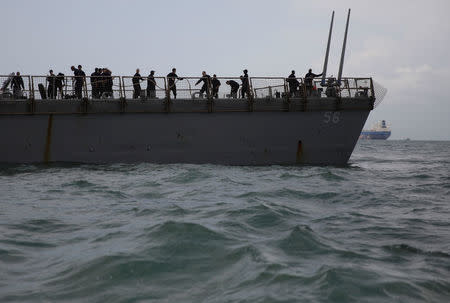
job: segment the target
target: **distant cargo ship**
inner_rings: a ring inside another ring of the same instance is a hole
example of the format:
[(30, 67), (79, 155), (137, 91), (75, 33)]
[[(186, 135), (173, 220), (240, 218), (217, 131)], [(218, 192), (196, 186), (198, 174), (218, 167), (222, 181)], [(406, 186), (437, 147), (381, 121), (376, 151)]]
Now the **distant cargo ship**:
[(385, 140), (389, 138), (391, 134), (391, 132), (390, 128), (386, 125), (386, 122), (387, 121), (383, 120), (379, 122), (371, 129), (369, 130), (364, 130), (361, 132), (360, 139), (374, 139)]

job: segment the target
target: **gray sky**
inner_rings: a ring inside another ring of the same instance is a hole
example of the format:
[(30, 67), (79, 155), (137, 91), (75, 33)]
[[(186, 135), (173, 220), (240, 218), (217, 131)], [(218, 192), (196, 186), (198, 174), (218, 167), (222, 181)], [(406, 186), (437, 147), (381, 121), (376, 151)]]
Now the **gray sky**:
[(264, 0), (190, 1), (183, 0), (161, 1), (83, 1), (26, 1), (2, 1), (2, 17), (0, 23), (3, 32), (0, 53), (0, 75), (20, 70), (23, 74), (46, 74), (50, 68), (70, 75), (70, 65), (81, 64), (89, 74), (95, 66), (108, 67), (116, 74), (132, 75), (138, 66), (144, 76), (153, 68), (158, 75), (165, 75), (175, 66), (179, 75), (196, 76), (203, 70), (223, 76), (239, 76), (244, 68), (248, 69), (251, 76), (287, 76), (293, 68), (302, 77), (310, 67), (318, 73), (322, 69), (331, 12), (336, 11), (329, 70), (329, 74), (337, 74), (347, 8), (352, 8), (344, 76), (369, 76), (389, 90), (382, 104), (371, 113), (366, 127), (370, 127), (375, 121), (386, 119), (392, 126), (392, 139), (410, 138), (417, 139), (450, 140), (450, 84), (450, 23), (448, 16), (450, 0), (370, 1), (361, 0), (327, 1), (268, 1)]

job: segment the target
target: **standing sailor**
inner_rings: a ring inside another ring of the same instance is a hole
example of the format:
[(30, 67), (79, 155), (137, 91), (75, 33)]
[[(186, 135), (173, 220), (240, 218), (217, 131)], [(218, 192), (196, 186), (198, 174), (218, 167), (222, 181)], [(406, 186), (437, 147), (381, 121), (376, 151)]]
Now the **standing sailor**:
[(153, 70), (152, 70), (147, 78), (147, 97), (150, 98), (156, 98), (156, 82), (154, 76), (155, 71)]
[(13, 96), (14, 98), (18, 98), (22, 96), (22, 91), (24, 88), (24, 83), (23, 79), (20, 75), (20, 72), (17, 72), (15, 76), (12, 78), (11, 82), (11, 86), (13, 90)]
[(140, 74), (140, 70), (138, 69), (136, 69), (136, 72), (132, 79), (133, 85), (134, 90), (133, 99), (135, 99), (139, 98), (141, 94), (141, 90), (140, 81), (144, 80), (143, 79)]
[(305, 84), (308, 96), (310, 96), (312, 92), (313, 86), (313, 79), (316, 77), (322, 76), (322, 72), (321, 74), (316, 74), (312, 73), (312, 69), (309, 69), (308, 73), (305, 76)]
[(104, 89), (105, 96), (108, 97), (113, 98), (113, 81), (112, 72), (107, 68), (103, 68), (102, 76), (103, 76), (104, 85), (103, 89)]
[(291, 73), (289, 76), (286, 81), (288, 82), (289, 86), (289, 88), (290, 96), (293, 97), (296, 95), (297, 88), (298, 88), (300, 84), (298, 80), (296, 79), (295, 72), (293, 69)]
[(64, 78), (64, 74), (60, 72), (56, 77), (55, 84), (55, 94), (56, 96), (59, 90), (60, 94), (61, 100), (63, 97), (63, 87), (65, 84)]
[(98, 77), (96, 83), (97, 88), (98, 92), (98, 97), (102, 99), (103, 95), (106, 91), (106, 80), (105, 73), (104, 75), (105, 69), (103, 68), (98, 68)]
[(46, 79), (48, 83), (48, 92), (47, 90), (48, 98), (51, 99), (55, 99), (56, 97), (56, 77), (53, 72), (53, 70), (50, 70), (49, 72), (50, 74)]
[(240, 76), (241, 82), (242, 80), (242, 85), (241, 92), (242, 98), (245, 98), (246, 93), (248, 98), (249, 96), (250, 91), (249, 87), (249, 83), (248, 70), (246, 69), (243, 71), (244, 75), (242, 76)]
[(73, 66), (72, 65), (71, 69), (74, 73), (75, 83), (75, 94), (78, 99), (81, 99), (82, 97), (82, 88), (84, 84), (86, 74), (85, 76), (84, 70), (83, 72), (82, 70), (82, 66), (80, 65), (78, 65), (78, 69), (77, 69)]
[(95, 70), (91, 75), (91, 79), (90, 77), (91, 82), (92, 92), (92, 98), (96, 98), (95, 99), (99, 98), (99, 83), (100, 85), (99, 78), (100, 74), (98, 68), (95, 68)]
[(195, 85), (197, 85), (202, 82), (203, 82), (203, 84), (200, 90), (200, 95), (201, 99), (203, 97), (203, 93), (206, 92), (208, 99), (210, 95), (210, 79), (211, 77), (204, 71), (202, 71), (202, 78), (201, 78), (197, 81)]
[(214, 74), (211, 82), (212, 86), (212, 93), (213, 97), (217, 99), (218, 97), (219, 88), (221, 84), (221, 83), (217, 78), (216, 74)]
[(178, 76), (176, 73), (176, 68), (173, 68), (171, 74), (170, 72), (167, 76), (168, 82), (168, 86), (169, 96), (170, 98), (170, 91), (172, 91), (174, 95), (174, 99), (176, 99), (177, 92), (176, 91), (176, 86), (175, 79), (182, 80), (184, 79), (179, 77)]

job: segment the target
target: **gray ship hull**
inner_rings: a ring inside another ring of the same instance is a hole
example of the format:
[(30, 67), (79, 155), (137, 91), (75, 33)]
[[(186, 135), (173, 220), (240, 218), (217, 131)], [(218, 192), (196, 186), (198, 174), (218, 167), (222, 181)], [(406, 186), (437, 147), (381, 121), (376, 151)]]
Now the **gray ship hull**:
[(17, 163), (54, 162), (109, 163), (115, 162), (192, 163), (207, 163), (233, 165), (316, 164), (345, 165), (349, 159), (371, 109), (366, 105), (365, 108), (355, 108), (351, 110), (327, 110), (276, 112), (149, 113), (45, 114), (22, 115), (3, 114), (0, 118), (1, 135), (0, 162)]

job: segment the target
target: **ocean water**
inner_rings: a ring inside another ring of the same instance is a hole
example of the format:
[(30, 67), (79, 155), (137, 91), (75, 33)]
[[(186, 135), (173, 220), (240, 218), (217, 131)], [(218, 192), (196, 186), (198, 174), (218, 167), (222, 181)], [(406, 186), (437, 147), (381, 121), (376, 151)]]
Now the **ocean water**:
[(1, 165), (0, 173), (0, 302), (450, 302), (450, 142), (402, 141), (363, 141), (358, 144), (347, 167), (284, 166), (246, 167), (195, 165), (116, 164), (112, 165)]

